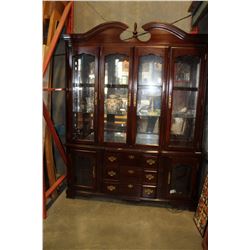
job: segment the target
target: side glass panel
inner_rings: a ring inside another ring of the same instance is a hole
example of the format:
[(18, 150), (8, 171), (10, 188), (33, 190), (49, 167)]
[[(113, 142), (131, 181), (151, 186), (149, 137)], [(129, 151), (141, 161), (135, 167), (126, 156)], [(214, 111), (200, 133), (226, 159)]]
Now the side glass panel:
[(95, 71), (95, 57), (91, 55), (85, 54), (81, 54), (73, 57), (73, 74), (72, 85), (73, 121), (73, 139), (83, 139), (89, 141), (94, 141), (94, 101)]
[(104, 142), (126, 143), (127, 135), (127, 121), (128, 99), (128, 89), (129, 67), (129, 57), (124, 55), (114, 54), (105, 57), (105, 68), (104, 91)]
[(162, 67), (163, 61), (162, 57), (153, 55), (140, 56), (139, 67), (138, 79), (137, 94), (137, 125), (136, 144), (159, 145), (159, 122), (161, 111), (161, 104), (162, 82)]
[(200, 58), (195, 56), (182, 56), (175, 58), (174, 71), (174, 82), (172, 98), (173, 98), (172, 109), (171, 125), (170, 138), (170, 145), (174, 146), (187, 147), (191, 147), (194, 139), (195, 125), (196, 117), (196, 113), (198, 94), (199, 81), (200, 65)]

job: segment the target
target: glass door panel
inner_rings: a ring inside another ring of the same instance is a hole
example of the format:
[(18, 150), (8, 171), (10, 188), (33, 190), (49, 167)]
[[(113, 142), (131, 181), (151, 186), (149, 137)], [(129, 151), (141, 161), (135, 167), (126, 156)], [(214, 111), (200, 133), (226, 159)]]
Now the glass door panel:
[(188, 144), (193, 142), (194, 137), (195, 121), (196, 116), (197, 96), (197, 91), (192, 91), (174, 90), (173, 95), (173, 105), (172, 112), (171, 127), (171, 131), (170, 142), (175, 143), (175, 142), (179, 142), (179, 144), (183, 146), (188, 145)]
[(162, 57), (154, 55), (148, 55), (140, 57), (139, 66), (138, 80), (137, 91), (137, 109), (136, 113), (137, 117), (137, 125), (136, 144), (153, 145), (159, 145), (159, 122), (161, 111), (161, 104), (162, 82)]
[(95, 79), (95, 57), (91, 55), (85, 54), (81, 54), (73, 57), (73, 69), (72, 90), (73, 128), (73, 139), (81, 139), (89, 141), (94, 141), (94, 101)]
[(184, 56), (179, 56), (174, 59), (174, 68), (172, 98), (173, 99), (172, 106), (171, 120), (170, 139), (170, 145), (178, 147), (192, 147), (194, 140), (195, 132), (196, 114), (200, 75), (200, 57), (196, 56), (186, 55), (182, 55)]
[(200, 58), (196, 56), (180, 56), (175, 59), (174, 70), (174, 87), (199, 88), (198, 87), (199, 83), (200, 65)]
[(128, 88), (129, 66), (129, 60), (128, 56), (116, 54), (112, 55), (105, 56), (105, 67), (104, 90), (104, 142), (126, 143), (127, 135), (127, 121), (128, 99)]

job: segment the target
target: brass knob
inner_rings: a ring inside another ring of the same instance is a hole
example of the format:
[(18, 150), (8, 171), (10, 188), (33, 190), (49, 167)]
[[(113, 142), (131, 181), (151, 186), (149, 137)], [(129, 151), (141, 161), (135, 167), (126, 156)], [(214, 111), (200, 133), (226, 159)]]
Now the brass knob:
[(108, 187), (107, 185), (107, 189), (112, 192), (113, 191), (117, 188), (116, 187), (112, 185), (109, 185)]
[(132, 174), (136, 171), (132, 170), (128, 170), (129, 175), (130, 174)]
[(134, 159), (136, 157), (133, 155), (129, 155), (128, 158), (130, 159)]
[(147, 195), (149, 195), (153, 193), (155, 191), (149, 188), (146, 189), (144, 189), (144, 193)]
[(108, 156), (108, 160), (111, 162), (113, 162), (117, 160), (117, 157), (113, 156), (110, 156), (109, 158)]
[(116, 175), (116, 172), (112, 171), (110, 171), (109, 170), (108, 175), (112, 177)]
[(154, 176), (151, 174), (147, 174), (146, 177), (149, 181), (150, 180), (154, 179)]
[(128, 188), (131, 188), (129, 189), (133, 188), (133, 185), (132, 184), (128, 184)]
[(148, 163), (146, 164), (152, 165), (156, 163), (156, 161), (152, 159), (148, 159), (146, 162)]
[(169, 95), (168, 106), (169, 109), (171, 109), (172, 101), (172, 97), (173, 96)]

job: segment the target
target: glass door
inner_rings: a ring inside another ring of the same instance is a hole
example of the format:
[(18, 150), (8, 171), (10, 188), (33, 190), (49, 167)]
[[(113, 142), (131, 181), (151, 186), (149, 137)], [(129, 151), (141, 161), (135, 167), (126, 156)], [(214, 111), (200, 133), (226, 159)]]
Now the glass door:
[(104, 142), (121, 143), (127, 143), (127, 126), (128, 104), (129, 75), (129, 56), (122, 54), (110, 54), (105, 56), (104, 61)]
[(189, 54), (188, 50), (178, 51), (177, 50), (176, 54), (174, 49), (174, 56), (172, 72), (172, 84), (169, 91), (173, 93), (169, 97), (169, 106), (171, 117), (171, 122), (169, 142), (169, 146), (180, 147), (193, 147), (194, 143), (195, 135), (195, 129), (197, 113), (198, 96), (199, 90), (200, 75), (201, 57), (193, 50)]
[(95, 97), (95, 75), (96, 70), (95, 65), (95, 56), (88, 54), (83, 53), (79, 55), (73, 56), (72, 66), (73, 70), (72, 79), (72, 102), (73, 118), (72, 116), (73, 125), (72, 123), (73, 129), (72, 131), (73, 135), (73, 139), (77, 140), (94, 141), (94, 106), (95, 98), (97, 102), (97, 97)]
[[(137, 91), (136, 114), (136, 136), (135, 143), (142, 145), (159, 145), (160, 122), (161, 112), (162, 87), (163, 81), (163, 56), (150, 53), (139, 56), (138, 67)], [(159, 50), (163, 55), (163, 50)]]

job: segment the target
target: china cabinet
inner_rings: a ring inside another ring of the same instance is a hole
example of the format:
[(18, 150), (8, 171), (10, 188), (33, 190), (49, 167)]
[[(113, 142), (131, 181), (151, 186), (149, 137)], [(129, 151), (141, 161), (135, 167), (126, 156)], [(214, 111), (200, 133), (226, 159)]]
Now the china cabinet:
[(196, 203), (197, 187), (197, 181), (200, 164), (206, 76), (207, 35), (194, 35), (188, 34), (172, 25), (154, 22), (146, 24), (141, 27), (151, 35), (149, 41), (141, 41), (134, 30), (133, 37), (127, 40), (122, 40), (120, 36), (129, 26), (119, 22), (110, 22), (102, 24), (83, 34), (72, 34), (64, 36), (67, 49), (66, 71), (67, 75), (67, 129), (68, 183), (67, 196), (72, 198), (76, 196), (87, 195), (105, 196), (119, 199), (140, 200), (186, 204), (191, 206)]

